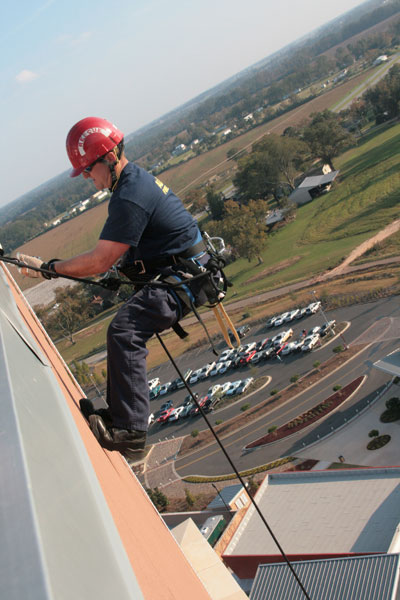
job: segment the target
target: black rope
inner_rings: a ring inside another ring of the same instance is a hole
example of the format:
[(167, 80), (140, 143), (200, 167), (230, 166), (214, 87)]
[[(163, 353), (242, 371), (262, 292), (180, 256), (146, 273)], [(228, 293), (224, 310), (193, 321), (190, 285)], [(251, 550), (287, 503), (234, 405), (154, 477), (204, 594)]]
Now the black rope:
[[(202, 416), (220, 448), (243, 487), (247, 490), (246, 484), (222, 443), (209, 420), (205, 412), (194, 395), (190, 387), (163, 341), (158, 333), (155, 334), (176, 371), (183, 382), (193, 401)], [(250, 500), (259, 516), (273, 539), (287, 565), (291, 571), (307, 600), (311, 600), (299, 578), (281, 546), (254, 499), (247, 491)]]

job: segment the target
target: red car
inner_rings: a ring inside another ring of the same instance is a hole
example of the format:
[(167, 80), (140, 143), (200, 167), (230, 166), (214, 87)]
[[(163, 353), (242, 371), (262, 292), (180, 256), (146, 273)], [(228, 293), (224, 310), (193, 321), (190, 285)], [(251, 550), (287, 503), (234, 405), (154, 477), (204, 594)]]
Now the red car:
[(157, 419), (157, 422), (160, 423), (165, 423), (168, 421), (169, 417), (174, 410), (174, 409), (175, 408), (171, 407), (161, 412), (161, 413)]
[(240, 360), (240, 365), (243, 365), (248, 364), (252, 357), (256, 354), (256, 350), (253, 350), (248, 353), (242, 356)]
[[(198, 400), (199, 405), (203, 408), (209, 397), (210, 396), (206, 395)], [(191, 417), (196, 415), (199, 414), (199, 410), (197, 406), (198, 405), (194, 405), (192, 409), (189, 414)]]

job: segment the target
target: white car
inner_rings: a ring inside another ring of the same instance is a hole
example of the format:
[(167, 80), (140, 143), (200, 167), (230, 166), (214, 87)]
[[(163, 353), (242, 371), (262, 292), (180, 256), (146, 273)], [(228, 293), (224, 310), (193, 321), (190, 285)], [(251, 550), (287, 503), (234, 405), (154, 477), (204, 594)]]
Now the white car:
[(318, 335), (312, 335), (310, 336), (309, 336), (304, 339), (304, 343), (302, 347), (302, 351), (305, 352), (310, 351), (313, 349), (320, 339)]
[(221, 397), (225, 396), (226, 392), (227, 392), (231, 385), (231, 382), (229, 381), (221, 385), (221, 387), (219, 391), (218, 389), (217, 395)]
[(162, 385), (161, 386), (159, 394), (162, 395), (164, 395), (168, 393), (169, 389), (171, 386), (171, 382), (168, 382)]
[(168, 418), (169, 423), (170, 422), (173, 421), (177, 421), (180, 417), (182, 413), (186, 407), (182, 405), (173, 410), (171, 414)]
[(276, 327), (280, 326), (284, 323), (286, 319), (289, 315), (290, 313), (288, 312), (284, 312), (286, 313), (283, 313), (277, 317), (274, 323), (274, 327)]
[(290, 322), (296, 318), (300, 311), (301, 310), (297, 308), (297, 309), (292, 310), (289, 314), (289, 315), (285, 320), (285, 322)]
[(159, 377), (155, 377), (157, 378), (150, 379), (148, 383), (150, 390), (151, 390), (155, 387), (160, 384), (160, 381)]
[(306, 307), (306, 313), (307, 315), (314, 314), (318, 311), (321, 306), (321, 302), (319, 301), (311, 303), (309, 306)]
[(268, 328), (273, 327), (274, 325), (274, 323), (277, 317), (275, 316), (273, 316), (267, 321), (266, 326)]
[(273, 345), (275, 348), (280, 346), (286, 341), (293, 335), (293, 330), (294, 329), (290, 328), (287, 330), (285, 330), (281, 332), (272, 338)]
[(216, 363), (214, 362), (213, 362), (206, 365), (200, 369), (199, 379), (202, 380), (207, 378), (214, 367), (215, 367)]
[(148, 423), (149, 427), (153, 422), (154, 424), (155, 418), (154, 413), (149, 414)]
[(200, 376), (202, 369), (196, 369), (191, 375), (188, 382), (191, 386), (192, 385), (196, 383), (200, 380)]
[(242, 380), (238, 380), (234, 382), (232, 382), (225, 395), (228, 396), (234, 395), (242, 383)]
[(251, 377), (246, 379), (245, 379), (237, 389), (237, 392), (235, 393), (241, 394), (245, 392), (253, 382), (255, 378)]
[(222, 388), (222, 385), (220, 384), (215, 384), (208, 389), (207, 394), (210, 398), (211, 397)]
[(232, 361), (230, 360), (228, 360), (220, 364), (222, 365), (220, 370), (219, 373), (219, 374), (223, 374), (231, 367), (232, 363)]
[(217, 362), (214, 368), (210, 371), (209, 376), (212, 377), (213, 377), (219, 374), (224, 364), (224, 362)]
[(219, 357), (217, 362), (224, 362), (230, 359), (234, 353), (236, 351), (232, 348), (228, 348), (224, 350)]
[(248, 353), (252, 351), (256, 346), (256, 342), (250, 342), (252, 343), (248, 343), (244, 345), (243, 345), (241, 353)]
[(289, 342), (283, 347), (280, 353), (282, 355), (287, 355), (294, 351), (296, 347), (296, 343), (294, 342)]
[(320, 326), (315, 326), (308, 331), (307, 336), (318, 335), (319, 337), (319, 333), (321, 328)]

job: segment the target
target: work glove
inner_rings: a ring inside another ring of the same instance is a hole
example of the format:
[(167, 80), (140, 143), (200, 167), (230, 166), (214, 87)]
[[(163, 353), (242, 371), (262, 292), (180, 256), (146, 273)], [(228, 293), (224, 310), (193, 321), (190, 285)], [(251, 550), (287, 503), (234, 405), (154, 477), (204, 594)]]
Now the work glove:
[(45, 279), (57, 278), (57, 275), (54, 270), (54, 275), (51, 273), (45, 273), (36, 271), (28, 267), (32, 267), (36, 269), (52, 270), (53, 263), (57, 261), (57, 259), (53, 259), (47, 263), (44, 263), (40, 257), (35, 257), (27, 255), (21, 253), (17, 253), (17, 259), (21, 262), (28, 266), (24, 267), (20, 267), (19, 270), (22, 275), (27, 276), (31, 278), (38, 278), (42, 277)]

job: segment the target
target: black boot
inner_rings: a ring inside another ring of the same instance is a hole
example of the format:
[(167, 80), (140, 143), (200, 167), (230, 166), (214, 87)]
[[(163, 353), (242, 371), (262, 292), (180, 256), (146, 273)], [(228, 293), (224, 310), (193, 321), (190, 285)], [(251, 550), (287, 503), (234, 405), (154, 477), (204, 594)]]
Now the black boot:
[(91, 400), (87, 398), (82, 398), (79, 402), (81, 411), (87, 421), (89, 421), (89, 417), (94, 414), (99, 415), (103, 420), (108, 427), (112, 425), (112, 417), (109, 408), (105, 408), (95, 409), (93, 404)]
[(146, 439), (146, 432), (142, 431), (121, 429), (114, 427), (107, 428), (106, 424), (100, 415), (96, 414), (89, 415), (89, 423), (92, 431), (102, 447), (112, 451), (119, 451), (126, 459), (130, 465), (144, 459), (147, 454), (149, 449), (145, 449)]

